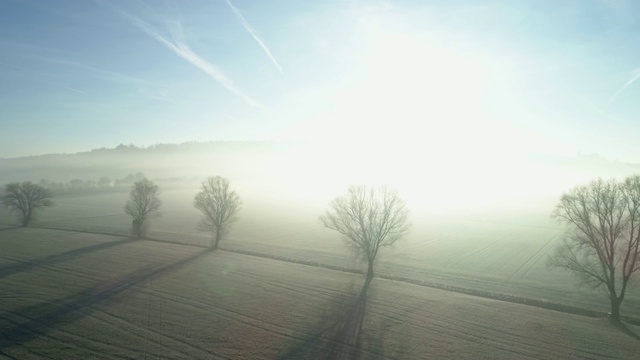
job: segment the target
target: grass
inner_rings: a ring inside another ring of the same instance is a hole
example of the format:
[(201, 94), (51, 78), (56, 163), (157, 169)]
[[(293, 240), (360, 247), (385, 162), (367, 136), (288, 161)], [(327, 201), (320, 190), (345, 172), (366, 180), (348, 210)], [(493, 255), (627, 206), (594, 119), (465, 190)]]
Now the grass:
[[(559, 237), (561, 229), (550, 221), (546, 209), (531, 209), (526, 211), (497, 214), (486, 213), (461, 215), (416, 213), (412, 215), (413, 230), (407, 238), (380, 254), (377, 265), (377, 274), (383, 277), (446, 289), (461, 289), (478, 294), (496, 294), (504, 298), (525, 299), (544, 305), (549, 304), (578, 308), (598, 314), (608, 312), (607, 301), (604, 292), (575, 287), (575, 280), (566, 273), (551, 271), (545, 267), (545, 261)], [(227, 250), (322, 267), (357, 272), (361, 270), (338, 235), (321, 227), (317, 220), (318, 215), (324, 211), (323, 205), (316, 203), (303, 204), (292, 201), (258, 200), (246, 197), (240, 214), (241, 218), (222, 245)], [(129, 233), (130, 221), (122, 209), (129, 193), (116, 193), (61, 197), (56, 199), (57, 206), (43, 211), (34, 225), (47, 229), (63, 229), (81, 232), (78, 237), (108, 234), (126, 237)], [(199, 214), (192, 206), (191, 200), (197, 189), (172, 189), (161, 194), (164, 202), (161, 218), (153, 220), (149, 237), (163, 242), (207, 246), (210, 241), (210, 235), (196, 230)], [(640, 288), (632, 287), (625, 300), (623, 313), (640, 319)], [(9, 232), (13, 222), (5, 209), (0, 209), (0, 238)], [(25, 253), (48, 250), (24, 248)]]
[[(0, 358), (41, 359), (97, 358), (232, 359), (316, 359), (332, 350), (335, 358), (346, 358), (355, 351), (361, 358), (400, 359), (420, 358), (457, 359), (529, 359), (559, 358), (634, 359), (640, 350), (640, 342), (624, 334), (605, 320), (567, 314), (379, 278), (375, 279), (366, 300), (366, 308), (357, 318), (362, 324), (361, 331), (345, 333), (350, 327), (357, 292), (363, 281), (362, 275), (223, 251), (211, 252), (198, 247), (143, 240), (129, 241), (122, 237), (33, 228), (21, 228), (4, 232), (0, 245), (3, 262), (0, 266)], [(638, 334), (638, 327), (628, 326), (628, 331)]]
[[(578, 288), (574, 279), (567, 273), (546, 269), (545, 261), (559, 238), (562, 229), (548, 219), (547, 211), (532, 209), (522, 213), (461, 215), (431, 214), (412, 214), (413, 230), (408, 237), (380, 254), (377, 265), (377, 274), (391, 278), (401, 278), (413, 283), (425, 283), (440, 287), (455, 287), (519, 298), (535, 300), (540, 303), (554, 303), (581, 308), (596, 312), (608, 312), (607, 299), (602, 291)], [(283, 259), (333, 269), (360, 271), (360, 266), (346, 249), (342, 240), (337, 234), (321, 227), (316, 217), (324, 210), (319, 204), (302, 204), (289, 201), (280, 202), (251, 199), (245, 199), (239, 222), (234, 225), (228, 239), (222, 241), (223, 248), (237, 252)], [(123, 205), (127, 198), (127, 192), (66, 197), (57, 199), (57, 206), (41, 213), (35, 226), (127, 236), (130, 228), (130, 219), (124, 214)], [(161, 241), (207, 246), (211, 235), (196, 231), (199, 215), (190, 202), (197, 189), (174, 190), (162, 193), (164, 203), (161, 217), (153, 221), (149, 237)], [(640, 287), (630, 288), (622, 312), (640, 319)], [(0, 211), (0, 219), (8, 219), (7, 214)]]

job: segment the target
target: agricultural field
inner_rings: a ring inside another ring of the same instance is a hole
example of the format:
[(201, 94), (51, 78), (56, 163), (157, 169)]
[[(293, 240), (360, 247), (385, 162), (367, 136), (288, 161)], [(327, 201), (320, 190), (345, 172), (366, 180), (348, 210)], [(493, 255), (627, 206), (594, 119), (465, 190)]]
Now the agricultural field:
[[(123, 359), (159, 358), (164, 359), (312, 359), (349, 354), (356, 349), (361, 358), (398, 359), (430, 358), (447, 359), (544, 359), (550, 358), (635, 359), (640, 351), (640, 342), (615, 329), (607, 320), (573, 315), (383, 279), (375, 279), (367, 297), (356, 296), (363, 280), (361, 275), (226, 251), (211, 252), (201, 247), (82, 232), (28, 227), (1, 230), (0, 240), (0, 359), (84, 359), (88, 358)], [(638, 333), (640, 329), (630, 326), (628, 330)]]
[[(408, 236), (393, 247), (381, 252), (377, 265), (377, 274), (383, 277), (446, 288), (458, 288), (476, 290), (483, 293), (508, 295), (545, 302), (558, 303), (606, 313), (608, 309), (607, 299), (603, 291), (576, 286), (576, 281), (567, 273), (546, 268), (546, 260), (562, 234), (562, 229), (548, 217), (553, 204), (514, 211), (457, 214), (412, 212), (413, 229)], [(243, 253), (265, 256), (335, 269), (357, 270), (361, 267), (338, 234), (321, 227), (317, 217), (325, 211), (327, 201), (298, 201), (265, 196), (244, 197), (239, 223), (235, 223), (229, 236), (221, 245), (225, 249)], [(56, 206), (41, 213), (35, 226), (43, 228), (71, 230), (127, 236), (130, 230), (130, 219), (122, 209), (129, 194), (119, 193), (81, 195), (56, 198)], [(200, 213), (191, 205), (195, 189), (173, 189), (162, 192), (163, 205), (161, 217), (153, 220), (148, 238), (169, 242), (205, 246), (210, 243), (210, 235), (197, 230)], [(623, 305), (623, 314), (640, 319), (640, 286), (635, 286), (630, 289)], [(1, 209), (0, 222), (7, 226), (11, 223), (11, 216)]]
[(640, 360), (640, 143), (635, 135), (640, 131), (640, 47), (629, 45), (640, 39), (640, 0), (544, 1), (489, 1), (479, 6), (471, 1), (170, 1), (120, 0), (70, 1), (0, 0), (0, 125), (0, 359), (349, 359), (549, 359)]

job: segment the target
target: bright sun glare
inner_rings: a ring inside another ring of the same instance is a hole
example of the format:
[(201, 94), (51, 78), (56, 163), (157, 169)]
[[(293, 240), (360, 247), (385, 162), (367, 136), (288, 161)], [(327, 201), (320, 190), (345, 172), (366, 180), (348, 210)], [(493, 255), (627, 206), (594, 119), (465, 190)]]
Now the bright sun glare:
[[(517, 188), (524, 185), (521, 181), (539, 181), (538, 175), (517, 176), (518, 182), (513, 181), (519, 154), (526, 149), (515, 130), (507, 126), (491, 113), (485, 101), (491, 80), (491, 72), (479, 56), (469, 56), (426, 38), (418, 38), (409, 33), (375, 35), (368, 47), (358, 54), (358, 72), (354, 74), (350, 85), (333, 94), (333, 108), (315, 119), (305, 130), (319, 143), (326, 143), (326, 139), (330, 139), (329, 145), (313, 147), (315, 154), (300, 153), (296, 162), (308, 168), (304, 173), (311, 174), (301, 183), (317, 185), (315, 189), (324, 188), (334, 193), (350, 183), (362, 183), (387, 184), (403, 192), (414, 201), (444, 209), (463, 206), (478, 207), (499, 204), (517, 195)], [(342, 181), (335, 181), (336, 173)], [(292, 171), (301, 171), (298, 166)]]

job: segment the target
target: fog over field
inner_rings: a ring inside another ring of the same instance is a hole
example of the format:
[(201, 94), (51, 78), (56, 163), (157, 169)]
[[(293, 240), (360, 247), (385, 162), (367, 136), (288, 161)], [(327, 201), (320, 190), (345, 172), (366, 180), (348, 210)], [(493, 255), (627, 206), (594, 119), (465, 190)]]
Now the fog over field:
[(639, 0), (456, 0), (180, 1), (82, 0), (34, 1), (0, 0), (0, 359), (639, 359), (640, 347), (640, 93)]
[[(154, 146), (146, 148), (127, 146), (68, 155), (53, 155), (2, 160), (5, 179), (16, 181), (40, 178), (65, 183), (75, 179), (95, 180), (93, 184), (73, 190), (64, 188), (54, 198), (57, 205), (38, 214), (37, 227), (129, 235), (131, 218), (123, 212), (130, 185), (115, 189), (115, 183), (136, 171), (157, 182), (161, 191), (161, 217), (152, 220), (148, 238), (166, 241), (207, 246), (211, 235), (197, 229), (201, 216), (193, 206), (193, 198), (207, 174), (225, 174), (243, 201), (239, 222), (233, 225), (224, 248), (355, 270), (361, 269), (361, 262), (355, 259), (340, 235), (322, 227), (318, 219), (332, 200), (354, 183), (386, 184), (398, 190), (410, 211), (412, 230), (396, 245), (381, 253), (379, 265), (387, 275), (468, 288), (582, 305), (592, 309), (607, 310), (604, 292), (577, 287), (569, 273), (548, 269), (545, 263), (563, 233), (563, 226), (549, 217), (562, 192), (596, 177), (620, 178), (634, 173), (639, 166), (609, 161), (594, 155), (563, 158), (536, 156), (482, 159), (471, 154), (466, 158), (411, 163), (382, 156), (368, 159), (360, 166), (351, 166), (357, 154), (347, 152), (330, 154), (309, 144), (268, 142), (220, 142)], [(639, 315), (637, 289), (632, 289), (628, 296), (627, 312)], [(0, 211), (2, 223), (10, 226), (16, 217), (4, 208)], [(106, 175), (112, 182), (105, 188), (99, 188), (95, 183)]]
[(387, 184), (399, 190), (410, 204), (412, 211), (460, 214), (469, 211), (490, 211), (516, 209), (540, 209), (547, 213), (563, 192), (576, 185), (597, 178), (621, 178), (639, 171), (640, 165), (609, 160), (595, 154), (564, 157), (528, 153), (499, 155), (487, 153), (480, 149), (467, 149), (459, 154), (443, 154), (427, 152), (416, 143), (392, 149), (354, 144), (294, 142), (224, 142), (165, 144), (142, 147), (122, 145), (109, 149), (105, 148), (73, 154), (60, 154), (8, 159), (0, 159), (0, 175), (4, 181), (45, 181), (68, 182), (74, 179), (97, 182), (104, 176), (112, 182), (140, 172), (149, 178), (180, 186), (197, 184), (211, 174), (221, 174), (230, 179), (242, 193), (324, 205), (350, 185), (364, 183), (376, 185)]
[[(169, 145), (141, 149), (129, 146), (68, 155), (52, 155), (1, 160), (2, 176), (9, 181), (45, 179), (60, 192), (52, 194), (55, 206), (41, 210), (28, 228), (15, 227), (16, 214), (0, 208), (0, 280), (4, 289), (12, 289), (1, 303), (17, 315), (3, 316), (1, 354), (18, 357), (67, 357), (70, 346), (78, 356), (168, 356), (172, 358), (353, 358), (416, 358), (428, 353), (437, 358), (495, 358), (518, 352), (522, 358), (562, 358), (566, 356), (631, 359), (639, 350), (637, 341), (606, 323), (607, 299), (604, 290), (579, 287), (570, 273), (545, 266), (564, 231), (549, 215), (566, 187), (596, 177), (623, 177), (634, 173), (636, 165), (611, 162), (594, 155), (569, 158), (533, 157), (505, 160), (458, 159), (447, 163), (399, 165), (381, 158), (353, 171), (349, 157), (331, 156), (304, 144), (242, 142)], [(347, 186), (368, 180), (396, 187), (409, 208), (412, 230), (400, 241), (380, 253), (375, 278), (365, 299), (357, 295), (365, 265), (347, 246), (343, 236), (323, 227), (318, 219), (333, 198), (345, 192)], [(212, 235), (199, 229), (200, 214), (192, 202), (207, 174), (225, 174), (243, 201), (238, 222), (233, 224), (219, 251), (207, 251)], [(151, 220), (145, 240), (131, 239), (131, 218), (124, 210), (131, 184), (124, 179), (141, 177), (140, 172), (160, 185), (161, 216)], [(640, 324), (640, 287), (630, 288), (622, 309), (629, 322)], [(392, 174), (375, 173), (380, 164), (395, 166)], [(477, 176), (464, 176), (460, 168), (475, 169)], [(233, 335), (250, 332), (251, 340)], [(99, 179), (106, 176), (111, 181), (100, 186)], [(625, 331), (638, 332), (632, 324)]]

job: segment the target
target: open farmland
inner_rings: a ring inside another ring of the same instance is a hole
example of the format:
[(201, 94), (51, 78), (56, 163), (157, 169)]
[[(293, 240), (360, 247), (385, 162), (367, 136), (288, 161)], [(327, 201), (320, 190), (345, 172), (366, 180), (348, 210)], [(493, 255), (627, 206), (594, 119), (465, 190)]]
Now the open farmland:
[[(608, 312), (608, 303), (603, 291), (577, 287), (568, 273), (546, 269), (545, 261), (563, 231), (547, 216), (550, 208), (536, 208), (518, 212), (457, 215), (416, 213), (412, 216), (413, 230), (406, 239), (381, 254), (377, 266), (377, 274), (384, 277), (450, 289), (469, 289), (485, 295), (501, 294), (577, 307), (602, 312)], [(224, 249), (338, 269), (356, 270), (360, 267), (337, 234), (321, 227), (316, 217), (324, 211), (324, 205), (319, 202), (302, 203), (284, 199), (280, 201), (263, 197), (259, 201), (254, 198), (244, 198), (239, 222), (235, 224), (228, 239), (221, 243)], [(130, 232), (130, 218), (123, 212), (123, 205), (127, 198), (128, 193), (109, 193), (56, 198), (57, 206), (41, 213), (35, 227), (84, 231), (125, 236)], [(196, 229), (200, 214), (193, 207), (191, 202), (196, 189), (167, 190), (161, 196), (164, 202), (161, 217), (153, 221), (149, 237), (157, 240), (198, 245), (209, 244), (209, 235)], [(640, 318), (640, 289), (636, 286), (631, 288), (623, 305), (624, 315)], [(10, 223), (10, 215), (1, 208), (0, 217), (5, 225)]]
[[(123, 237), (34, 228), (2, 229), (0, 276), (1, 294), (0, 299), (0, 358), (132, 358), (209, 358), (230, 359), (255, 358), (312, 359), (333, 349), (339, 339), (330, 329), (340, 325), (341, 314), (349, 309), (350, 295), (363, 281), (359, 275), (224, 251), (210, 252), (198, 247), (143, 240), (131, 241)], [(572, 315), (382, 279), (376, 279), (366, 303), (361, 340), (363, 358), (539, 359), (549, 358), (634, 359), (640, 351), (640, 343), (614, 329), (606, 320)]]

